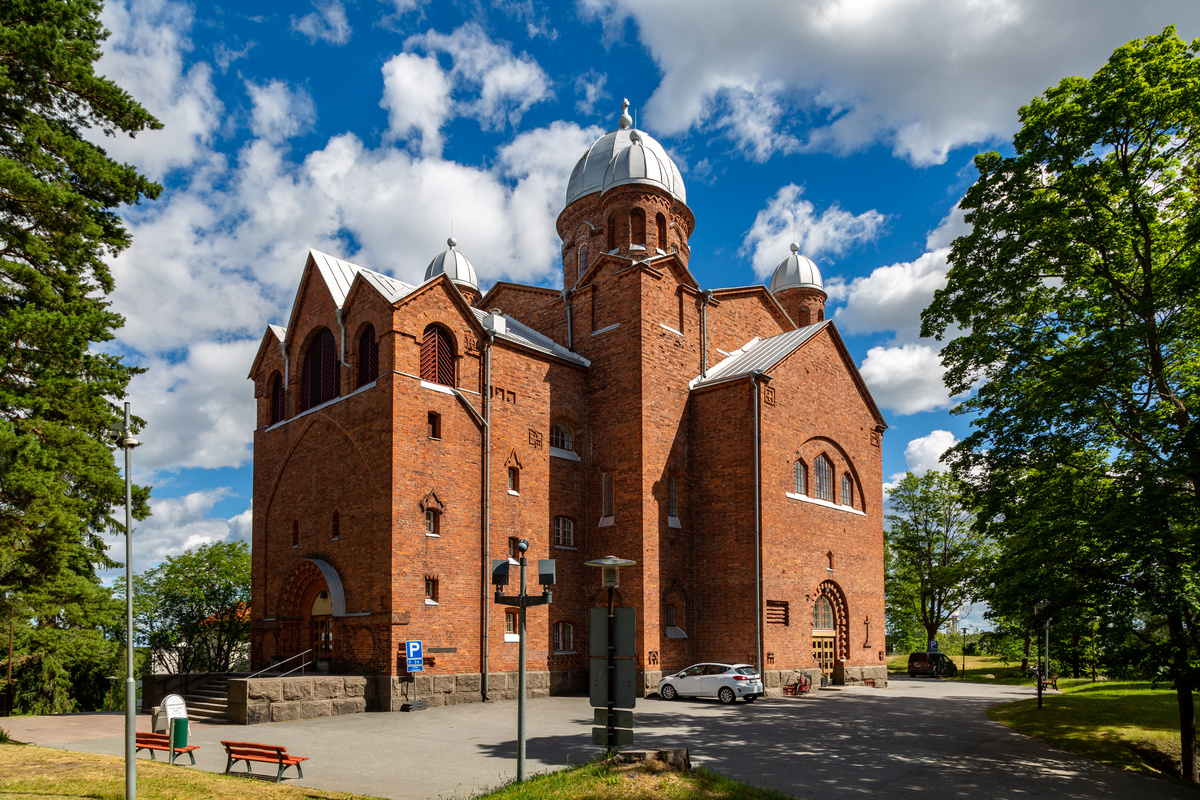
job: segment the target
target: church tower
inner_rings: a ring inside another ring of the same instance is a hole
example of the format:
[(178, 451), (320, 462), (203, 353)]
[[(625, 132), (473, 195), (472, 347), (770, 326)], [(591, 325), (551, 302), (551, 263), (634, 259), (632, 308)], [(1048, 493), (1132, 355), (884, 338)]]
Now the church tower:
[(571, 174), (566, 195), (566, 205), (557, 222), (557, 229), (562, 241), (563, 285), (568, 291), (573, 290), (601, 254), (619, 255), (636, 261), (676, 252), (686, 267), (690, 254), (688, 240), (696, 221), (687, 205), (683, 180), (678, 168), (662, 146), (649, 135), (632, 127), (632, 118), (628, 113), (629, 101), (624, 100), (617, 128), (598, 139), (578, 161)]

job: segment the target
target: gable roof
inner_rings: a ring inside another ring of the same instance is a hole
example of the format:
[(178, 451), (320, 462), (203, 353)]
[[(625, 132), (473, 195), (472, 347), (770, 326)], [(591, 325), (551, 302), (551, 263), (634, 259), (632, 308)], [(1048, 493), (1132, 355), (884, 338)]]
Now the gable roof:
[(688, 385), (694, 389), (747, 377), (755, 370), (764, 372), (773, 367), (828, 324), (828, 320), (764, 339), (755, 338), (720, 362), (707, 370), (707, 375), (694, 378)]
[[(425, 287), (442, 280), (450, 280), (439, 274), (416, 286), (311, 248), (306, 263), (305, 276), (309, 274), (311, 265), (321, 277), (330, 293), (336, 308), (342, 308), (356, 281), (360, 280), (375, 289), (387, 302), (394, 304)], [(529, 349), (557, 357), (585, 367), (591, 366), (589, 360), (559, 345), (549, 338), (510, 317), (506, 317), (507, 331), (496, 334), (499, 338)], [(480, 309), (470, 306), (455, 288), (454, 294), (471, 312), (475, 322), (484, 328), (483, 321), (489, 315)], [(302, 277), (289, 317), (289, 329), (298, 311), (305, 279)], [(288, 328), (269, 324), (267, 336), (273, 334), (281, 342), (285, 342)], [(260, 345), (260, 357), (264, 348)]]
[(831, 320), (826, 320), (765, 339), (755, 338), (707, 371), (707, 376), (694, 378), (688, 385), (692, 390), (746, 378), (754, 371), (767, 372), (819, 333), (827, 329), (850, 374), (877, 423), (886, 427), (886, 422)]

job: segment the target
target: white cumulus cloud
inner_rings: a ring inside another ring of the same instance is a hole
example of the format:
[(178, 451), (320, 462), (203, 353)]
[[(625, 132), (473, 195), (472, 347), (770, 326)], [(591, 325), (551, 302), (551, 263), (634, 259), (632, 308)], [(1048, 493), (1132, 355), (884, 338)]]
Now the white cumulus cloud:
[(247, 80), (246, 89), (253, 103), (251, 129), (255, 136), (274, 142), (284, 141), (310, 130), (316, 119), (316, 110), (311, 96), (302, 88), (292, 89), (283, 81), (273, 80), (261, 86)]
[[(234, 495), (228, 486), (192, 492), (175, 498), (150, 498), (151, 517), (143, 521), (135, 521), (133, 531), (133, 572), (140, 573), (171, 556), (177, 555), (205, 544), (238, 540), (251, 541), (251, 507), (229, 519), (210, 516), (216, 503)], [(125, 536), (106, 537), (109, 556), (122, 564), (125, 559)], [(114, 579), (124, 575), (124, 568), (98, 572), (101, 578)]]
[(642, 45), (647, 48), (663, 77), (645, 106), (647, 122), (664, 135), (721, 129), (752, 159), (800, 148), (849, 153), (881, 143), (915, 164), (943, 163), (951, 148), (1009, 137), (1018, 124), (1016, 109), (1067, 75), (1092, 75), (1115, 49), (1131, 38), (1159, 33), (1167, 24), (1177, 24), (1185, 40), (1200, 34), (1200, 6), (1189, 0), (1166, 0), (1150, 4), (1108, 0), (804, 0), (784, 4), (771, 0), (689, 0), (684, 11), (679, 3), (638, 0), (579, 0), (583, 15), (603, 22), (608, 40), (622, 36), (630, 19)]
[(291, 23), (292, 29), (307, 36), (312, 44), (321, 41), (335, 45), (343, 45), (349, 42), (352, 33), (343, 4), (337, 0), (326, 0), (326, 2), (314, 3), (316, 10), (299, 18), (293, 17)]
[(857, 215), (834, 205), (818, 213), (813, 203), (802, 197), (804, 188), (791, 183), (780, 189), (757, 214), (754, 222), (743, 238), (741, 252), (750, 254), (755, 274), (761, 278), (767, 277), (790, 252), (789, 245), (793, 242), (800, 243), (800, 253), (816, 260), (820, 255), (841, 253), (854, 244), (871, 241), (880, 233), (887, 217), (873, 209)]
[(405, 140), (415, 133), (420, 139), (419, 152), (425, 155), (440, 155), (443, 144), (441, 128), (452, 112), (453, 105), (450, 98), (452, 83), (434, 56), (421, 56), (411, 53), (400, 53), (388, 60), (382, 68), (384, 88), (380, 106), (388, 111), (388, 139)]
[(898, 346), (880, 346), (871, 348), (859, 369), (873, 396), (879, 406), (901, 415), (948, 408), (954, 404), (942, 379), (944, 370), (938, 350), (923, 343), (908, 342)]
[(469, 102), (460, 97), (458, 102), (465, 104), (459, 114), (477, 119), (485, 129), (502, 129), (508, 125), (516, 126), (525, 112), (538, 102), (552, 96), (550, 78), (537, 62), (527, 55), (514, 55), (509, 45), (493, 41), (477, 23), (467, 23), (448, 34), (433, 30), (410, 37), (405, 43), (406, 50), (420, 49), (430, 53), (447, 53), (452, 61), (451, 74), (456, 84), (469, 91), (475, 98)]

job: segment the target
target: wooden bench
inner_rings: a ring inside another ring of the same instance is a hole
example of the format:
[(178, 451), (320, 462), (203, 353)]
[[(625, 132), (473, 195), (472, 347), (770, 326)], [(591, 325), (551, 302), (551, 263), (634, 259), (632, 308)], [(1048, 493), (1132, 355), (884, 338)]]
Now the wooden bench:
[(1051, 687), (1057, 691), (1057, 681), (1059, 677), (1057, 674), (1052, 674), (1048, 680), (1042, 680), (1041, 682), (1043, 691), (1044, 690)]
[(235, 742), (222, 740), (221, 744), (225, 747), (228, 757), (225, 773), (229, 774), (235, 762), (241, 760), (247, 762), (247, 771), (252, 773), (250, 761), (256, 761), (265, 763), (278, 764), (276, 783), (280, 782), (283, 774), (287, 767), (296, 766), (298, 777), (303, 778), (300, 762), (310, 759), (306, 757), (289, 755), (284, 747), (248, 742)]
[[(156, 760), (155, 751), (171, 752), (169, 735), (164, 733), (140, 732), (135, 732), (135, 753), (146, 748), (150, 753), (152, 760)], [(198, 744), (181, 747), (176, 747), (170, 755), (169, 761), (173, 764), (177, 757), (186, 753), (191, 760), (191, 764), (195, 764), (193, 751), (199, 748)]]

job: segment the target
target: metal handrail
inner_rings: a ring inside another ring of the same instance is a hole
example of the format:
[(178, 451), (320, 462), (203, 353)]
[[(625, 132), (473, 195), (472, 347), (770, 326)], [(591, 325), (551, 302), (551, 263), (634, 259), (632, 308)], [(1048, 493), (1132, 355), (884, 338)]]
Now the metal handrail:
[[(278, 663), (263, 669), (247, 677), (247, 679), (252, 679), (269, 671), (275, 670), (284, 664), (313, 652), (312, 648), (309, 649), (286, 659)], [(307, 664), (312, 662), (304, 661), (299, 666), (281, 674), (280, 677), (290, 674), (298, 669), (302, 670)]]

